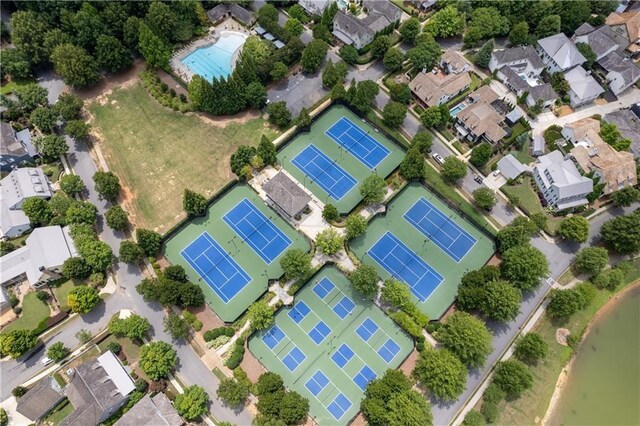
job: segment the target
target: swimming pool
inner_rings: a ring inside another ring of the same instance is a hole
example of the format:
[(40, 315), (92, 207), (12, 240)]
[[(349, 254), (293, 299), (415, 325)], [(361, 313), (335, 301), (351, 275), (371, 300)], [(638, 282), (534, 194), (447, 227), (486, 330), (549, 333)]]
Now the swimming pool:
[(197, 74), (210, 81), (214, 78), (227, 77), (231, 74), (232, 68), (232, 59), (234, 54), (244, 43), (246, 39), (245, 35), (237, 33), (223, 33), (221, 37), (213, 45), (198, 48), (181, 60), (182, 63), (190, 69), (193, 73)]
[(450, 109), (450, 113), (451, 117), (455, 118), (459, 112), (466, 108), (467, 105), (463, 102), (462, 102), (457, 105), (454, 108)]

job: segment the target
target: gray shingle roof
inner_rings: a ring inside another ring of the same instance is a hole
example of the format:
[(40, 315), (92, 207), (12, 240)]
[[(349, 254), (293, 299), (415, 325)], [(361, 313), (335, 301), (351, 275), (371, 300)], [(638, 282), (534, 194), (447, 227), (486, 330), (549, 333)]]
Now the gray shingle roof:
[(254, 24), (256, 20), (255, 16), (250, 12), (241, 6), (235, 3), (222, 3), (207, 11), (207, 16), (209, 17), (210, 21), (215, 22), (221, 19), (225, 14), (225, 13), (229, 12), (238, 20), (246, 26), (250, 26)]
[(583, 42), (588, 44), (599, 59), (611, 51), (623, 51), (627, 44), (628, 44), (625, 39), (617, 34), (607, 25), (604, 25), (596, 29), (593, 29), (587, 33), (574, 35), (574, 39), (576, 43)]
[(533, 67), (537, 69), (544, 68), (544, 65), (538, 54), (533, 47), (528, 45), (526, 46), (516, 47), (492, 52), (494, 57), (495, 57), (499, 64), (503, 64), (518, 61), (529, 61)]
[(599, 65), (608, 72), (614, 71), (620, 73), (624, 81), (625, 85), (630, 84), (640, 79), (640, 67), (636, 66), (632, 61), (622, 56), (614, 51), (608, 54), (598, 61)]
[(555, 100), (559, 98), (558, 94), (554, 91), (553, 87), (548, 83), (540, 85), (531, 87), (529, 90), (529, 94), (535, 101), (542, 100), (546, 102), (549, 101)]
[(18, 140), (16, 136), (15, 132), (12, 127), (9, 123), (2, 122), (0, 125), (1, 134), (0, 145), (0, 155), (7, 155), (22, 156), (27, 155), (27, 151)]
[(34, 423), (46, 414), (59, 402), (64, 398), (64, 394), (58, 385), (52, 377), (47, 376), (40, 380), (24, 395), (18, 399), (16, 410)]
[(624, 138), (631, 140), (632, 143), (631, 150), (636, 158), (640, 157), (640, 119), (630, 110), (626, 109), (613, 112), (608, 114), (603, 117), (604, 121), (610, 123), (614, 123)]
[(590, 74), (580, 66), (578, 66), (565, 73), (565, 78), (574, 93), (581, 99), (588, 99), (604, 92), (604, 90)]
[(178, 413), (177, 413), (164, 393), (159, 393), (151, 398), (148, 393), (116, 422), (113, 426), (179, 426), (184, 423)]
[(561, 33), (538, 40), (538, 45), (557, 63), (562, 70), (567, 69), (581, 64), (587, 61), (586, 59), (564, 33)]
[(364, 6), (368, 9), (366, 16), (360, 19), (349, 13), (338, 11), (333, 21), (337, 20), (339, 26), (344, 34), (336, 34), (341, 32), (339, 30), (333, 33), (343, 40), (341, 41), (350, 42), (344, 39), (340, 35), (345, 35), (350, 38), (354, 35), (359, 35), (360, 39), (368, 35), (372, 35), (382, 30), (390, 25), (400, 19), (402, 11), (390, 2), (385, 0), (369, 0), (364, 2)]
[(514, 179), (525, 171), (526, 171), (526, 167), (511, 154), (508, 154), (499, 160), (497, 164), (498, 168), (503, 175), (508, 179)]
[(307, 205), (311, 201), (311, 197), (283, 172), (279, 172), (262, 187), (270, 199), (275, 203), (288, 215), (292, 217), (300, 213)]

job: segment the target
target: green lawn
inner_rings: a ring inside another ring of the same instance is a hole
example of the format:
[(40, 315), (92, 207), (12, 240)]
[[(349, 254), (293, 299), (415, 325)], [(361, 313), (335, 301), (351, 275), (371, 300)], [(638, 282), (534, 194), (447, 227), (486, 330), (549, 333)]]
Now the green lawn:
[(74, 409), (73, 405), (71, 404), (69, 400), (65, 398), (65, 399), (58, 404), (54, 409), (43, 421), (44, 424), (49, 424), (55, 426), (62, 422)]
[(521, 184), (512, 186), (508, 185), (505, 185), (500, 189), (508, 195), (516, 195), (519, 199), (519, 207), (529, 215), (536, 213), (544, 213), (548, 218), (546, 231), (554, 236), (558, 225), (562, 218), (557, 218), (546, 214), (541, 204), (537, 194), (532, 187), (532, 177), (526, 176)]
[(522, 148), (518, 150), (517, 148), (516, 150), (509, 152), (512, 154), (522, 163), (526, 165), (530, 164), (536, 161), (534, 157), (530, 155), (529, 150), (529, 144), (524, 143)]
[(33, 330), (37, 328), (39, 324), (50, 316), (50, 308), (45, 303), (38, 299), (35, 290), (25, 295), (21, 305), (22, 311), (21, 317), (4, 328), (3, 331), (8, 331), (18, 329), (22, 329)]
[(23, 87), (31, 83), (35, 83), (35, 80), (30, 78), (22, 79), (11, 81), (5, 84), (0, 87), (0, 94), (7, 95), (22, 87)]
[(141, 227), (165, 231), (182, 217), (182, 195), (185, 188), (211, 196), (228, 182), (233, 176), (229, 167), (229, 158), (239, 145), (257, 145), (263, 133), (272, 139), (278, 134), (261, 118), (250, 118), (241, 122), (232, 122), (220, 117), (214, 121), (195, 114), (182, 114), (162, 106), (149, 95), (139, 81), (128, 88), (115, 90), (104, 99), (92, 103), (87, 107), (93, 117), (92, 124), (100, 137), (100, 145), (110, 169), (119, 176), (124, 188), (124, 204), (133, 222)]
[(121, 345), (121, 349), (124, 353), (129, 364), (132, 364), (138, 361), (140, 352), (141, 346), (127, 337), (121, 338), (111, 335), (98, 344), (98, 348), (99, 348), (101, 352), (106, 352), (108, 345), (112, 342), (116, 342)]
[(64, 283), (58, 287), (55, 287), (52, 289), (57, 300), (59, 304), (61, 311), (69, 311), (70, 309), (67, 303), (68, 295), (71, 290), (77, 286), (81, 285), (81, 283), (74, 280), (69, 280)]
[[(507, 425), (521, 425), (538, 423), (534, 419), (542, 419), (547, 409), (559, 375), (564, 367), (571, 357), (572, 349), (557, 343), (555, 336), (557, 328), (561, 326), (570, 330), (572, 334), (581, 333), (595, 314), (610, 298), (612, 293), (605, 290), (599, 290), (595, 299), (589, 307), (573, 315), (567, 323), (560, 325), (552, 322), (545, 314), (537, 324), (533, 330), (541, 335), (549, 346), (549, 356), (532, 369), (534, 376), (533, 388), (523, 394), (522, 398), (509, 402), (502, 401), (499, 405), (500, 416), (496, 424)], [(624, 285), (620, 287), (618, 291), (631, 283), (640, 279), (640, 259), (633, 261), (633, 268), (625, 278)]]

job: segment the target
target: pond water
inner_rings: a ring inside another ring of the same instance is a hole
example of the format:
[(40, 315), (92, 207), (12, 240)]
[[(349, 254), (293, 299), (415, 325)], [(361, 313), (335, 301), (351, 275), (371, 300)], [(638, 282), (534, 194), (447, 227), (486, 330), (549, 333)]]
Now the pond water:
[(549, 423), (553, 425), (640, 425), (640, 286), (628, 292), (598, 319), (587, 336), (574, 363), (565, 388), (558, 402), (557, 408)]

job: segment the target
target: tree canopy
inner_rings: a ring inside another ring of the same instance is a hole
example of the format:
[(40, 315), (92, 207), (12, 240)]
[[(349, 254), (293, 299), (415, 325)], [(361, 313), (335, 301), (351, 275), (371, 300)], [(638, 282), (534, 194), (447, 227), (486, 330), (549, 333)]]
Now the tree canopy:
[(168, 343), (161, 341), (155, 341), (142, 346), (140, 353), (139, 366), (146, 375), (151, 379), (155, 381), (167, 378), (176, 366), (177, 360), (176, 352)]
[(446, 157), (442, 166), (442, 177), (447, 181), (454, 183), (466, 176), (468, 168), (466, 164), (461, 160), (454, 156)]
[(574, 262), (574, 268), (579, 273), (586, 273), (592, 276), (599, 274), (606, 266), (609, 260), (609, 256), (606, 249), (599, 247), (586, 247), (577, 252)]
[(280, 264), (283, 270), (286, 279), (298, 279), (304, 277), (311, 269), (311, 254), (307, 253), (300, 249), (291, 249), (286, 251), (284, 255), (280, 260)]
[(548, 353), (548, 345), (540, 334), (533, 332), (529, 332), (518, 339), (516, 343), (514, 355), (520, 360), (527, 363), (534, 363), (545, 358)]
[(446, 349), (428, 349), (421, 352), (412, 374), (423, 385), (438, 399), (448, 401), (454, 401), (463, 391), (465, 386), (467, 375), (467, 370), (463, 363), (452, 353)]
[(349, 279), (354, 288), (362, 294), (366, 299), (373, 300), (377, 294), (378, 286), (377, 287), (378, 276), (374, 267), (365, 264), (361, 264), (353, 271), (349, 275)]
[(386, 194), (386, 183), (384, 179), (380, 176), (376, 174), (372, 174), (365, 178), (360, 188), (360, 194), (363, 198), (363, 201), (368, 204), (373, 204), (380, 203), (383, 199)]
[(618, 253), (623, 254), (634, 254), (640, 252), (640, 209), (636, 209), (632, 214), (617, 217), (605, 223), (601, 229), (601, 235), (604, 242), (609, 248)]
[(563, 239), (579, 242), (586, 242), (589, 235), (589, 223), (585, 217), (576, 215), (576, 216), (567, 217), (560, 222), (557, 232)]
[(93, 178), (95, 185), (95, 190), (99, 193), (100, 197), (108, 201), (113, 202), (117, 199), (120, 191), (120, 184), (119, 179), (116, 175), (111, 172), (103, 172), (99, 171), (94, 174)]
[(404, 104), (390, 100), (385, 106), (382, 111), (383, 121), (386, 125), (392, 128), (396, 128), (400, 126), (404, 121), (406, 117), (407, 112), (407, 108)]
[(544, 254), (539, 250), (527, 244), (523, 244), (512, 248), (506, 251), (503, 255), (503, 262), (501, 266), (502, 275), (515, 285), (515, 286), (523, 291), (529, 291), (537, 288), (540, 283), (540, 279), (544, 277), (548, 272), (549, 267), (548, 262)]
[(487, 357), (491, 351), (491, 335), (483, 322), (470, 314), (463, 312), (456, 312), (447, 318), (437, 333), (437, 338), (443, 345), (447, 349), (457, 356), (463, 363), (471, 367), (479, 367), (483, 365)]
[(174, 406), (179, 415), (189, 421), (196, 419), (207, 411), (207, 407), (209, 400), (209, 398), (205, 391), (202, 387), (195, 385), (184, 388), (184, 392), (177, 395), (174, 401)]
[(77, 286), (70, 291), (68, 295), (67, 303), (71, 310), (76, 313), (83, 314), (90, 312), (101, 300), (99, 294), (94, 288), (87, 286)]
[(522, 362), (515, 360), (508, 360), (498, 362), (492, 381), (509, 396), (514, 397), (519, 397), (521, 393), (530, 388), (533, 383), (533, 376), (530, 370)]
[(254, 330), (260, 330), (268, 328), (273, 322), (274, 309), (265, 302), (263, 301), (258, 301), (249, 306), (247, 313), (247, 318), (251, 323), (251, 328)]
[(207, 201), (205, 196), (199, 193), (192, 191), (186, 188), (183, 194), (183, 209), (187, 214), (189, 216), (196, 216), (203, 215), (206, 210), (207, 205)]

